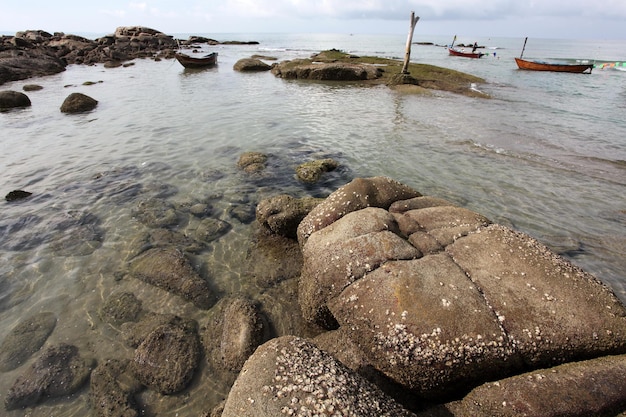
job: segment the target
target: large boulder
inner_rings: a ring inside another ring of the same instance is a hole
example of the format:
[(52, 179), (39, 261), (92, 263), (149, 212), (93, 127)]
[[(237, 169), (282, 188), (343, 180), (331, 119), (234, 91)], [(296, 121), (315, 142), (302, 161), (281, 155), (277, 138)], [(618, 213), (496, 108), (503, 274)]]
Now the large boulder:
[(626, 352), (626, 309), (606, 286), (527, 235), (490, 222), (486, 217), (443, 200), (416, 195), (403, 200), (392, 196), (416, 194), (400, 184), (393, 187), (374, 186), (367, 180), (353, 181), (367, 185), (357, 192), (350, 183), (312, 210), (298, 228), (304, 263), (299, 283), (299, 301), (304, 319), (327, 328), (335, 328), (361, 350), (369, 366), (413, 393), (414, 397), (438, 402), (459, 397), (480, 384), (535, 369)]
[(37, 76), (42, 76), (56, 74), (64, 71), (66, 67), (66, 63), (46, 50), (32, 49), (26, 49), (22, 46), (14, 45), (12, 49), (8, 49), (0, 52), (0, 86), (6, 82), (21, 80)]
[(27, 95), (21, 92), (7, 90), (5, 91), (0, 91), (0, 111), (9, 109), (14, 108), (20, 108), (27, 107), (31, 106), (31, 102)]
[(260, 346), (245, 364), (230, 392), (221, 417), (272, 417), (284, 415), (346, 415), (368, 417), (396, 416), (414, 416), (375, 386), (349, 369), (307, 340), (290, 336), (284, 336), (270, 341)]

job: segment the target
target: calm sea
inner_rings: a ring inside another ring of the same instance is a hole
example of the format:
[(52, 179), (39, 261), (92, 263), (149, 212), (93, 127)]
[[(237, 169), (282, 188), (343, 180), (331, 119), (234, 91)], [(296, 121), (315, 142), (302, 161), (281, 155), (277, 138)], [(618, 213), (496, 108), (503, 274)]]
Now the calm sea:
[[(175, 61), (136, 60), (133, 66), (111, 69), (95, 66), (72, 66), (59, 75), (4, 84), (1, 88), (21, 91), (24, 84), (40, 84), (44, 89), (27, 93), (33, 103), (29, 109), (0, 113), (0, 181), (3, 194), (18, 188), (32, 192), (34, 197), (17, 203), (0, 202), (0, 339), (25, 316), (42, 311), (55, 312), (59, 322), (47, 343), (71, 342), (97, 360), (130, 355), (115, 329), (98, 318), (101, 305), (113, 291), (133, 291), (148, 310), (179, 314), (202, 321), (206, 314), (180, 299), (120, 274), (146, 227), (132, 215), (139, 203), (153, 197), (180, 206), (209, 201), (213, 216), (229, 223), (232, 229), (193, 259), (198, 269), (221, 294), (254, 293), (243, 269), (253, 226), (234, 212), (249, 212), (261, 198), (280, 193), (323, 196), (356, 177), (389, 176), (426, 194), (441, 197), (533, 236), (609, 285), (626, 302), (626, 73), (621, 68), (595, 69), (588, 75), (518, 71), (513, 58), (520, 55), (525, 39), (501, 38), (457, 38), (457, 43), (480, 43), (489, 55), (478, 60), (450, 57), (443, 46), (453, 39), (423, 36), (417, 30), (413, 40), (435, 45), (412, 45), (411, 61), (455, 69), (482, 77), (487, 82), (472, 86), (491, 95), (492, 99), (470, 98), (437, 91), (430, 95), (402, 95), (383, 86), (287, 81), (276, 78), (269, 72), (244, 74), (233, 71), (234, 62), (258, 53), (284, 61), (332, 48), (356, 54), (403, 58), (406, 36), (325, 35), (205, 34), (217, 40), (259, 40), (259, 45), (217, 46), (219, 66), (201, 71), (186, 71)], [(626, 41), (571, 41), (528, 39), (523, 57), (616, 62), (626, 61)], [(153, 410), (190, 415), (225, 397), (228, 387), (207, 377), (185, 394), (168, 398), (146, 393), (142, 402), (155, 404)], [(315, 186), (301, 185), (294, 178), (294, 167), (303, 162), (323, 157), (337, 158), (342, 167)], [(29, 411), (31, 416), (85, 415), (88, 409), (86, 389), (70, 399), (57, 400)], [(247, 151), (261, 151), (271, 156), (265, 177), (252, 179), (237, 170), (238, 156)], [(81, 92), (99, 100), (97, 109), (87, 114), (65, 115), (58, 108), (71, 92)], [(4, 395), (25, 366), (0, 377), (0, 397)], [(195, 219), (185, 219), (176, 228), (191, 235), (198, 227)]]

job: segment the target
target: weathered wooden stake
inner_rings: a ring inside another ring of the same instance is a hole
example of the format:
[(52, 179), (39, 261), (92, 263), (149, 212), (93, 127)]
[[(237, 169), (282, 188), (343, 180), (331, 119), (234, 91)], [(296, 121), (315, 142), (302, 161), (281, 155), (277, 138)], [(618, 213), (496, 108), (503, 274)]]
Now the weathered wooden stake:
[(409, 74), (408, 68), (409, 66), (412, 39), (415, 27), (420, 18), (415, 16), (415, 12), (413, 10), (411, 13), (411, 20), (409, 32), (406, 45), (405, 57), (403, 66), (402, 70), (402, 74)]

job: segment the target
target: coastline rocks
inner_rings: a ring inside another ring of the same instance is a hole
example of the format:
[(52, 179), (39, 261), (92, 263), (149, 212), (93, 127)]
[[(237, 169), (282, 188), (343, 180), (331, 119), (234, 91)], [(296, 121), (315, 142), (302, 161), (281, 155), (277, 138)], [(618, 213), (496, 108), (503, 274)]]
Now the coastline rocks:
[(31, 102), (27, 95), (21, 92), (9, 90), (5, 91), (0, 91), (0, 111), (15, 108), (22, 108), (31, 106)]
[(300, 223), (314, 207), (321, 203), (325, 199), (311, 197), (297, 198), (284, 194), (261, 200), (256, 208), (256, 219), (261, 225), (272, 233), (293, 239), (297, 238), (297, 228)]
[(192, 329), (188, 326), (181, 326), (164, 324), (154, 329), (136, 349), (133, 360), (130, 365), (130, 370), (141, 383), (153, 390), (163, 394), (172, 394), (180, 391), (186, 387), (191, 380), (199, 362), (201, 351), (200, 343), (196, 328)]
[(256, 72), (269, 71), (272, 67), (259, 59), (253, 58), (246, 58), (238, 60), (234, 65), (233, 69), (237, 71), (244, 72)]
[(102, 318), (107, 322), (115, 325), (127, 322), (136, 321), (142, 310), (142, 304), (133, 293), (128, 292), (112, 293), (106, 300), (100, 311)]
[(98, 101), (88, 96), (81, 93), (71, 93), (63, 102), (60, 108), (61, 112), (66, 113), (78, 113), (87, 112), (92, 110), (98, 105)]
[(57, 321), (56, 316), (50, 312), (36, 314), (21, 321), (9, 332), (0, 345), (0, 372), (6, 372), (21, 366), (30, 356), (41, 348), (54, 329)]
[[(569, 263), (529, 236), (492, 223), (482, 215), (435, 198), (420, 196), (399, 185), (392, 187), (372, 186), (372, 180), (358, 179), (334, 192), (302, 221), (298, 229), (304, 263), (299, 283), (299, 302), (304, 318), (328, 329), (336, 329), (361, 350), (370, 367), (413, 393), (414, 397), (436, 402), (457, 398), (484, 383), (539, 368), (626, 352), (626, 309), (609, 289), (592, 276)], [(392, 195), (417, 195), (403, 200)], [(364, 184), (360, 192), (352, 192), (358, 183)]]
[(175, 294), (191, 302), (200, 309), (208, 309), (212, 303), (210, 290), (206, 281), (196, 273), (189, 261), (183, 253), (173, 248), (151, 248), (130, 262), (131, 275), (147, 283)]
[(376, 387), (306, 340), (291, 336), (284, 336), (270, 341), (260, 346), (245, 364), (230, 392), (224, 406), (222, 417), (272, 417), (282, 415), (312, 415), (316, 414), (372, 416), (414, 416)]
[[(32, 77), (50, 75), (56, 74), (65, 71), (66, 63), (44, 48), (42, 50), (29, 48), (36, 48), (38, 47), (29, 43), (16, 41), (12, 43), (5, 41), (0, 43), (0, 86), (6, 82), (11, 81), (23, 80)], [(0, 37), (1, 41), (7, 37)]]
[(89, 376), (93, 365), (93, 361), (82, 359), (76, 346), (65, 344), (47, 348), (31, 367), (23, 374), (19, 376), (6, 395), (5, 400), (5, 409), (10, 410), (34, 405), (48, 398), (64, 396), (74, 393), (82, 386)]
[(286, 79), (303, 79), (325, 81), (354, 81), (371, 80), (380, 78), (381, 74), (381, 69), (375, 66), (369, 64), (347, 63), (336, 62), (332, 63), (313, 63), (309, 60), (294, 60), (282, 62), (273, 66), (271, 70), (275, 76)]

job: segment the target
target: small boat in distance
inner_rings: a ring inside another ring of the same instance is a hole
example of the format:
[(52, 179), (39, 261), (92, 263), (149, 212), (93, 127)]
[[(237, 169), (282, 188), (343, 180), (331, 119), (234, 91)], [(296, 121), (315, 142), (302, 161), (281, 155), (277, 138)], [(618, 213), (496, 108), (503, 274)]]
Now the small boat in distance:
[(454, 49), (454, 44), (456, 40), (457, 36), (455, 35), (452, 42), (448, 48), (449, 54), (449, 55), (470, 58), (479, 58), (486, 54), (478, 52), (475, 52), (477, 46), (476, 42), (473, 47), (472, 52), (467, 52), (461, 51), (457, 49)]
[(579, 73), (591, 73), (591, 72), (595, 64), (582, 64), (550, 63), (539, 61), (529, 61), (518, 58), (515, 58), (518, 68), (523, 70), (544, 71), (560, 72)]
[(550, 63), (542, 61), (533, 60), (531, 61), (522, 59), (528, 37), (526, 36), (520, 57), (515, 59), (518, 68), (523, 70), (542, 71), (558, 72), (581, 73), (591, 73), (594, 66), (594, 63), (586, 64), (554, 63)]
[(217, 65), (217, 60), (218, 52), (213, 52), (208, 54), (200, 57), (193, 57), (179, 52), (175, 53), (175, 57), (181, 65), (186, 68), (203, 68)]
[(449, 52), (449, 54), (453, 56), (457, 56), (469, 58), (481, 58), (481, 57), (486, 54), (479, 52), (465, 52), (457, 50), (452, 48), (448, 48)]

